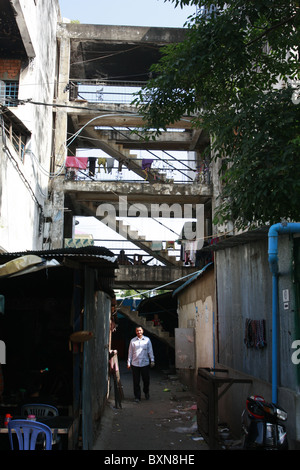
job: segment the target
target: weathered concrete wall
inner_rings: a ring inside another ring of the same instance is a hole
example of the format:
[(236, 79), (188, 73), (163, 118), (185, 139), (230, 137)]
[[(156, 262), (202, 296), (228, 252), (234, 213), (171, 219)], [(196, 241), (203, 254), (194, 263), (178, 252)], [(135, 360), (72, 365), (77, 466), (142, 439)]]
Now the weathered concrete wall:
[(159, 266), (131, 265), (132, 266), (124, 265), (119, 265), (117, 270), (115, 272), (116, 277), (114, 281), (114, 288), (122, 288), (126, 289), (128, 285), (128, 279), (130, 279), (130, 285), (135, 288), (150, 289), (155, 286), (158, 287), (164, 285), (168, 289), (174, 289), (181, 285), (183, 281), (177, 281), (195, 272), (197, 268), (193, 267), (178, 266), (178, 267)]
[(183, 290), (178, 296), (178, 328), (195, 328), (195, 369), (190, 371), (182, 369), (179, 372), (183, 381), (191, 386), (195, 391), (197, 386), (197, 376), (199, 367), (213, 367), (215, 359), (214, 348), (214, 327), (215, 303), (214, 270), (211, 268), (200, 277)]
[(59, 36), (63, 37), (67, 37), (75, 39), (88, 40), (96, 40), (115, 42), (142, 43), (142, 42), (160, 45), (182, 41), (185, 37), (187, 31), (182, 28), (170, 28), (135, 26), (98, 25), (64, 23), (59, 26)]

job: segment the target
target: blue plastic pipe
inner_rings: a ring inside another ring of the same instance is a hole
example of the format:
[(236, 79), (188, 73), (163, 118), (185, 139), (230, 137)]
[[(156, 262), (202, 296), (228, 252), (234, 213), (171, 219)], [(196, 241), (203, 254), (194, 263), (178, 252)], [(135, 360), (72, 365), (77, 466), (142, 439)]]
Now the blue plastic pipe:
[(300, 233), (300, 223), (277, 223), (270, 227), (268, 235), (268, 256), (269, 264), (272, 275), (272, 402), (277, 404), (278, 394), (278, 234), (287, 234)]

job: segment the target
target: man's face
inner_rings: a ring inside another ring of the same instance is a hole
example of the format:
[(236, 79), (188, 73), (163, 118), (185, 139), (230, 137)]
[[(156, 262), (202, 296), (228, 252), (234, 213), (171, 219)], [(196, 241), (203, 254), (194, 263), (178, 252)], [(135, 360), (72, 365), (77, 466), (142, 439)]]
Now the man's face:
[(141, 338), (143, 335), (143, 329), (141, 328), (136, 328), (136, 334), (138, 338)]

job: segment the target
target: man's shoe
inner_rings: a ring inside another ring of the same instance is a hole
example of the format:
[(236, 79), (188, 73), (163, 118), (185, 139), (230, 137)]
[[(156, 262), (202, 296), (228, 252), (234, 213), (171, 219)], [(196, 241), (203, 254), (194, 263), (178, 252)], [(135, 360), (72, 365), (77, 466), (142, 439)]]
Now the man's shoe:
[(140, 399), (139, 398), (135, 398), (135, 402), (138, 403), (140, 402)]
[(150, 396), (149, 397), (149, 393), (145, 394), (146, 401), (147, 400), (149, 400)]

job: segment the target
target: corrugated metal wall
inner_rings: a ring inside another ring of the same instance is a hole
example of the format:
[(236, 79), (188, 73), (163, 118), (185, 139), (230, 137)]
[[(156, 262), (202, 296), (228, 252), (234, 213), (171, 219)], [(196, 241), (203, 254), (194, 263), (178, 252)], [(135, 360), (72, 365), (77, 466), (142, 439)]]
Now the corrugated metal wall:
[[(218, 307), (219, 362), (226, 366), (271, 383), (272, 363), (272, 275), (270, 271), (268, 260), (268, 239), (218, 251), (216, 259)], [(293, 261), (292, 256), (292, 243), (287, 236), (281, 236), (279, 240), (279, 287), (278, 291), (280, 340), (279, 344), (280, 384), (295, 390), (295, 371), (291, 359), (291, 344), (295, 334), (292, 270)], [(244, 342), (246, 318), (256, 320), (265, 320), (266, 330), (266, 346), (262, 348), (248, 348)], [(282, 289), (289, 289), (291, 300), (288, 310), (284, 310), (282, 298)]]
[(94, 338), (84, 344), (83, 376), (82, 413), (82, 427), (83, 449), (86, 450), (92, 449), (96, 434), (97, 426), (103, 410), (108, 388), (108, 352), (111, 303), (110, 297), (104, 292), (94, 290), (95, 282), (95, 271), (86, 267), (85, 284), (86, 297), (85, 304), (85, 322), (84, 329), (93, 332)]
[(268, 263), (268, 249), (267, 240), (238, 246), (217, 252), (216, 262), (217, 274), (218, 316), (219, 349), (218, 354), (220, 363), (247, 374), (253, 375), (261, 379), (271, 381), (271, 348), (267, 346), (258, 350), (254, 348), (248, 349), (244, 343), (246, 319), (259, 320), (265, 320), (267, 341), (270, 340), (272, 323), (272, 306), (271, 302), (272, 296), (272, 279)]

